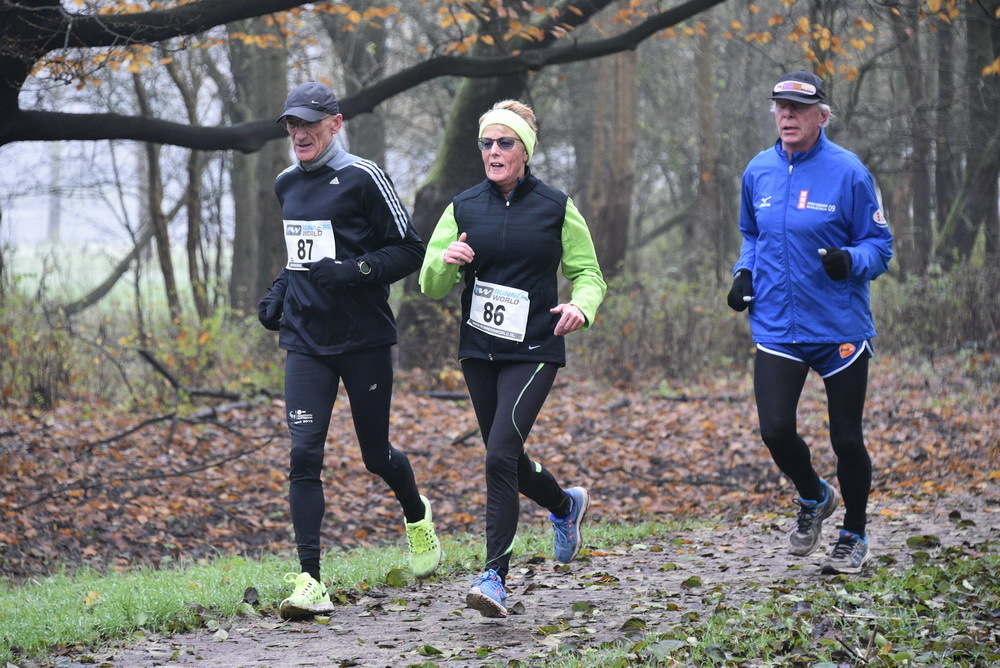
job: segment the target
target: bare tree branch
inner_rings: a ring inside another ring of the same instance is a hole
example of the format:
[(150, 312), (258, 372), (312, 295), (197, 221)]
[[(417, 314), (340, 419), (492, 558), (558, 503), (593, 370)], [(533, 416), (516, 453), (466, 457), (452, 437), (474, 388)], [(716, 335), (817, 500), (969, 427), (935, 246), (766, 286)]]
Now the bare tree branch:
[(162, 375), (175, 390), (182, 392), (191, 396), (201, 396), (215, 398), (220, 398), (236, 400), (241, 397), (240, 393), (228, 391), (188, 387), (181, 384), (169, 371), (152, 353), (141, 348), (139, 351), (140, 356), (148, 362), (156, 371)]
[[(554, 37), (527, 46), (520, 52), (500, 57), (438, 56), (396, 73), (341, 101), (341, 109), (346, 119), (369, 112), (385, 100), (436, 78), (447, 76), (486, 78), (538, 71), (546, 67), (582, 61), (633, 49), (655, 33), (720, 4), (726, 0), (689, 0), (683, 4), (650, 17), (630, 30), (609, 38), (583, 43), (569, 37), (553, 43)], [(257, 151), (265, 142), (286, 136), (272, 118), (226, 127), (201, 127), (149, 118), (110, 114), (81, 114), (5, 109), (0, 87), (0, 146), (17, 141), (128, 139), (175, 145), (200, 150), (236, 150), (246, 153)], [(208, 23), (208, 7), (232, 6), (224, 22), (305, 4), (278, 0), (258, 3), (251, 0), (204, 0), (172, 10), (143, 13), (157, 16), (193, 7), (203, 10), (202, 14), (184, 17), (185, 25), (196, 25), (198, 20)], [(186, 34), (178, 25), (158, 26), (165, 36), (160, 39)], [(133, 34), (133, 42), (142, 42), (162, 33), (152, 30)], [(608, 3), (603, 1), (591, 3), (590, 12), (597, 11)], [(251, 13), (249, 6), (265, 5), (268, 10)], [(2, 8), (11, 5), (10, 0), (0, 0), (0, 20), (3, 16)], [(0, 71), (4, 68), (4, 57), (0, 56)], [(50, 39), (48, 48), (55, 48)]]

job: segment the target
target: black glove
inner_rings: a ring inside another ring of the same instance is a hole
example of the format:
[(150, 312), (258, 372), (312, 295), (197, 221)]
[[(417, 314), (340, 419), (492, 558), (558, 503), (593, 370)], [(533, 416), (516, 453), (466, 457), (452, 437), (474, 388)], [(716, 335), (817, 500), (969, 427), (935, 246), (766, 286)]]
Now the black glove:
[(279, 331), (283, 307), (284, 295), (272, 289), (258, 302), (258, 318), (262, 325), (267, 329), (273, 331)]
[(750, 271), (742, 268), (735, 276), (732, 287), (728, 294), (727, 301), (729, 307), (738, 312), (747, 309), (753, 299), (754, 293), (752, 281), (752, 275)]
[(360, 272), (357, 260), (336, 260), (325, 256), (320, 260), (309, 265), (308, 280), (316, 286), (329, 290), (336, 290), (358, 282)]
[(852, 260), (850, 254), (843, 249), (830, 247), (818, 249), (825, 272), (832, 280), (841, 281), (849, 277), (852, 265)]

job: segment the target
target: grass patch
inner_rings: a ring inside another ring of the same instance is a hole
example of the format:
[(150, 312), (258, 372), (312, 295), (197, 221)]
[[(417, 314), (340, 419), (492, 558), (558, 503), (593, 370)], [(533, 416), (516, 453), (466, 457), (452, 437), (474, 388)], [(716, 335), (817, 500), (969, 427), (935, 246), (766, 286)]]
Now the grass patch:
[[(0, 582), (0, 666), (26, 659), (37, 660), (66, 648), (89, 648), (146, 633), (176, 633), (217, 624), (240, 616), (270, 614), (279, 601), (290, 592), (281, 576), (299, 569), (291, 556), (265, 555), (259, 558), (227, 557), (195, 562), (174, 562), (159, 568), (143, 567), (121, 572), (102, 573), (92, 569), (65, 571), (19, 583)], [(369, 589), (389, 584), (397, 586), (413, 580), (407, 567), (404, 543), (326, 553), (322, 567), (334, 600), (346, 601)], [(445, 559), (436, 577), (444, 579), (469, 575), (481, 569), (484, 555), (481, 537), (466, 535), (442, 538)], [(589, 523), (587, 541), (588, 549), (604, 549), (646, 539), (658, 533), (677, 529), (682, 525), (650, 522), (629, 525)], [(520, 530), (514, 549), (515, 559), (551, 551), (551, 532), (536, 525)], [(243, 603), (245, 590), (255, 588), (258, 606)]]

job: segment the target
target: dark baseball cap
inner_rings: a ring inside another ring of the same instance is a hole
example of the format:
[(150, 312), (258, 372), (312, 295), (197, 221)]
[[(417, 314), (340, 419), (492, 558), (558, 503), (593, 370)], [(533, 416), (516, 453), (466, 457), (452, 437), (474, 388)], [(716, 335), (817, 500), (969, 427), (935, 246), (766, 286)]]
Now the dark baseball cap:
[(823, 80), (811, 72), (800, 70), (785, 74), (774, 84), (770, 100), (785, 99), (807, 104), (825, 103), (827, 99)]
[(315, 122), (329, 115), (335, 115), (340, 113), (339, 104), (332, 90), (324, 84), (312, 81), (301, 84), (287, 94), (283, 113), (278, 117), (277, 121), (282, 122), (286, 116), (293, 116), (309, 122)]

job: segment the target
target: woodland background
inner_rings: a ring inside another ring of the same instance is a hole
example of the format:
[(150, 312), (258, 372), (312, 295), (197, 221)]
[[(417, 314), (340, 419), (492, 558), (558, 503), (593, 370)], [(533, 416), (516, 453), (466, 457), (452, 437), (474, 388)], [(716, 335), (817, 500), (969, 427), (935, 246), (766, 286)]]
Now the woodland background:
[[(519, 97), (535, 107), (542, 125), (534, 172), (573, 197), (590, 225), (611, 288), (593, 329), (570, 338), (570, 365), (533, 435), (538, 455), (562, 475), (596, 481), (610, 517), (687, 511), (714, 501), (769, 502), (785, 487), (759, 446), (748, 382), (752, 351), (745, 318), (724, 306), (738, 247), (739, 179), (746, 162), (776, 139), (766, 93), (780, 73), (803, 67), (824, 76), (836, 117), (828, 135), (860, 156), (877, 180), (897, 251), (889, 272), (872, 285), (879, 334), (869, 410), (871, 447), (892, 466), (883, 483), (984, 486), (997, 480), (996, 353), (1000, 296), (1000, 1), (695, 0), (669, 5), (641, 0), (529, 3), (508, 0), (304, 3), (287, 0), (198, 0), (187, 2), (0, 0), (0, 229), (28, 203), (43, 206), (44, 245), (0, 241), (0, 572), (20, 578), (66, 560), (122, 565), (222, 550), (285, 549), (290, 535), (284, 497), (286, 439), (281, 407), (282, 353), (256, 320), (255, 306), (281, 265), (283, 251), (272, 179), (292, 160), (278, 117), (287, 89), (305, 80), (325, 80), (341, 97), (349, 149), (384, 165), (426, 239), (451, 196), (483, 178), (474, 122), (498, 98)], [(432, 302), (417, 293), (412, 276), (392, 289), (400, 327), (394, 440), (414, 455), (447, 530), (476, 530), (483, 493), (476, 484), (482, 451), (454, 357), (457, 329), (454, 301)], [(398, 538), (398, 512), (359, 464), (344, 397), (335, 411), (328, 460), (332, 545)], [(823, 440), (825, 414), (820, 395), (804, 405), (811, 435)], [(99, 240), (73, 241), (84, 227)]]

